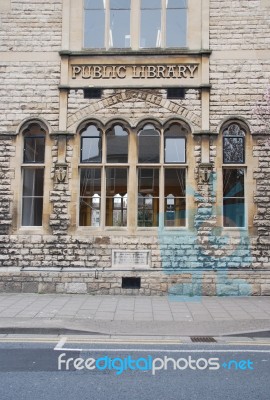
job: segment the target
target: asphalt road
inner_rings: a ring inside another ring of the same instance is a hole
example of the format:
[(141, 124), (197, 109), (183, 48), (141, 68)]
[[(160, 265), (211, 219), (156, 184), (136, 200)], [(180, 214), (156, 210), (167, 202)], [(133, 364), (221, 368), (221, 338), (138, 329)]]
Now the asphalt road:
[[(0, 342), (0, 400), (7, 400), (108, 400), (131, 400), (135, 399), (156, 400), (270, 400), (270, 345), (244, 345), (232, 346), (217, 344), (184, 345), (154, 344), (103, 344), (69, 343), (63, 344), (64, 349), (54, 350), (56, 343), (27, 343), (20, 341), (14, 343)], [(84, 368), (77, 371), (74, 364), (76, 358), (77, 367)], [(163, 369), (167, 363), (167, 370)]]

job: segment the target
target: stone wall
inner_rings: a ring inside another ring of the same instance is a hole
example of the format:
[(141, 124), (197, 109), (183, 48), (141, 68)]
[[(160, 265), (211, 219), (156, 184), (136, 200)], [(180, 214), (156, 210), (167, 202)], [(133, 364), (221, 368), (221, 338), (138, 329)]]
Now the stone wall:
[[(13, 177), (20, 175), (20, 164), (15, 159), (16, 132), (23, 119), (41, 117), (47, 121), (53, 132), (59, 129), (59, 105), (60, 61), (62, 18), (62, 1), (13, 0), (9, 12), (1, 12), (0, 48), (0, 132), (0, 291), (76, 293), (145, 294), (199, 294), (270, 295), (270, 207), (270, 169), (269, 140), (266, 132), (260, 136), (252, 136), (253, 158), (258, 160), (258, 167), (253, 170), (256, 183), (254, 187), (254, 200), (256, 207), (254, 218), (254, 228), (250, 234), (241, 231), (223, 235), (217, 224), (218, 213), (216, 201), (215, 183), (221, 151), (218, 139), (211, 138), (209, 143), (210, 157), (213, 167), (209, 184), (200, 182), (199, 167), (202, 160), (202, 138), (192, 136), (193, 158), (195, 162), (194, 181), (189, 193), (196, 200), (191, 214), (193, 225), (190, 230), (180, 232), (131, 235), (123, 233), (95, 235), (85, 232), (79, 235), (71, 218), (77, 211), (71, 201), (73, 187), (72, 176), (72, 165), (78, 161), (74, 158), (76, 138), (68, 137), (65, 158), (68, 168), (68, 176), (63, 183), (55, 182), (55, 167), (58, 160), (59, 139), (52, 135), (50, 151), (52, 163), (49, 167), (51, 181), (48, 210), (48, 226), (39, 234), (17, 229), (18, 200), (13, 196), (18, 182)], [(262, 130), (262, 124), (255, 118), (253, 109), (257, 101), (261, 100), (270, 78), (269, 58), (263, 54), (269, 48), (270, 36), (270, 8), (265, 0), (210, 0), (210, 82), (212, 86), (210, 94), (210, 131), (216, 134), (223, 120), (231, 116), (244, 118), (251, 127), (252, 134)], [(104, 90), (101, 100), (84, 99), (82, 89), (68, 91), (67, 131), (74, 134), (77, 126), (83, 118), (98, 118), (104, 121), (122, 116), (134, 127), (143, 118), (155, 118), (163, 122), (170, 117), (184, 117), (197, 131), (201, 129), (202, 103), (199, 89), (188, 89), (184, 100), (167, 100), (165, 89), (126, 89)], [(147, 249), (152, 251), (151, 270), (141, 271), (112, 271), (111, 266), (111, 253), (113, 249)], [(137, 291), (121, 288), (122, 276), (140, 276), (142, 285)], [(19, 271), (31, 267), (34, 271)], [(78, 271), (68, 272), (69, 267)]]
[(0, 12), (1, 25), (0, 34), (0, 52), (48, 52), (61, 50), (62, 30), (62, 0), (45, 1), (41, 0), (11, 0), (10, 4), (10, 8), (8, 12)]
[[(228, 296), (270, 295), (270, 275), (268, 271), (260, 273), (252, 272), (238, 272), (236, 271), (228, 273), (220, 272), (206, 272), (200, 273), (187, 271), (177, 274), (164, 275), (159, 272), (155, 272), (143, 271), (130, 273), (120, 272), (112, 272), (66, 271), (62, 272), (52, 271), (43, 272), (23, 271), (13, 270), (12, 273), (8, 272), (1, 272), (0, 292), (47, 293), (88, 294), (92, 295), (96, 294), (125, 295), (168, 295), (177, 299), (177, 296), (194, 296), (211, 295)], [(127, 276), (138, 277), (141, 279), (141, 289), (126, 289), (122, 288), (122, 278)]]
[(270, 37), (270, 3), (263, 0), (211, 0), (210, 5), (210, 48), (213, 52), (210, 61), (210, 82), (212, 86), (210, 102), (210, 113), (211, 129), (216, 130), (221, 121), (229, 115), (246, 117), (254, 131), (259, 131), (264, 127), (254, 116), (253, 108), (262, 97), (270, 80), (270, 68), (268, 60), (263, 54), (264, 50), (269, 49)]

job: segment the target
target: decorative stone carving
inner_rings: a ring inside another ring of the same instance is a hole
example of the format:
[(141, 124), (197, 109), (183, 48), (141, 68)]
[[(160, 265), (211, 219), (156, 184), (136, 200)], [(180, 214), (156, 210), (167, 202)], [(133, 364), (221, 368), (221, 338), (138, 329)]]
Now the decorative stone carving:
[(67, 172), (68, 167), (66, 163), (57, 163), (55, 167), (55, 179), (56, 183), (62, 183), (66, 182)]
[(209, 182), (211, 171), (212, 173), (213, 166), (211, 163), (201, 163), (199, 166), (199, 183), (207, 183)]

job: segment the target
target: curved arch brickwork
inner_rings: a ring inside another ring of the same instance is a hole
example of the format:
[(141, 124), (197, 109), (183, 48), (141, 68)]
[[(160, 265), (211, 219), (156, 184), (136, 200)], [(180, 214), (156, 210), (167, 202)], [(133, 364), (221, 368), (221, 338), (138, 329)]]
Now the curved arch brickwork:
[(199, 129), (201, 125), (201, 120), (199, 116), (193, 112), (182, 106), (170, 100), (164, 98), (160, 95), (154, 94), (150, 92), (133, 89), (120, 92), (97, 101), (90, 105), (86, 106), (72, 114), (69, 115), (67, 125), (69, 130), (75, 130), (76, 126), (81, 119), (86, 117), (95, 115), (97, 111), (109, 108), (114, 105), (123, 103), (131, 99), (138, 101), (149, 103), (154, 106), (160, 108), (164, 108), (166, 109), (175, 115), (181, 116), (185, 118), (195, 125)]

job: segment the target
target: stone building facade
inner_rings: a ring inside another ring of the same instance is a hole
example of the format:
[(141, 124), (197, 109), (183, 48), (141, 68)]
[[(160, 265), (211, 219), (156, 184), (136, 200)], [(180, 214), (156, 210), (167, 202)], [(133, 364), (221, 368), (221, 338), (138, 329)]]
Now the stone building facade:
[(270, 131), (266, 121), (257, 117), (254, 109), (263, 99), (270, 77), (270, 0), (117, 0), (0, 0), (0, 291), (48, 293), (214, 295), (270, 295)]

